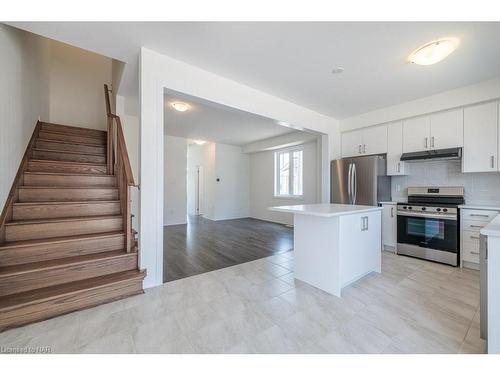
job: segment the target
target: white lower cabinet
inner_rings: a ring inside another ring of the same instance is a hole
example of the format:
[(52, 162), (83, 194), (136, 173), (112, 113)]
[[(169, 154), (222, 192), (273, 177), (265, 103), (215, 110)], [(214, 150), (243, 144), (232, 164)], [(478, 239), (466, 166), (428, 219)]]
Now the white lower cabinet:
[(396, 252), (397, 240), (397, 217), (396, 212), (397, 206), (395, 202), (382, 203), (383, 212), (382, 210), (382, 240), (383, 250), (394, 252)]
[(460, 213), (461, 215), (461, 222), (460, 226), (461, 232), (461, 259), (460, 263), (462, 267), (477, 269), (479, 269), (479, 246), (480, 230), (498, 215), (500, 211), (483, 209), (461, 209)]

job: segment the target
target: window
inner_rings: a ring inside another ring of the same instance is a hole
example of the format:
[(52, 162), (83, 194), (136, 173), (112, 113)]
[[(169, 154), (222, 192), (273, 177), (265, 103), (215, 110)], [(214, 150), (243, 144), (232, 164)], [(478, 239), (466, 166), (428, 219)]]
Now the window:
[(275, 152), (275, 196), (286, 197), (303, 197), (303, 148), (294, 148), (292, 149), (282, 150)]

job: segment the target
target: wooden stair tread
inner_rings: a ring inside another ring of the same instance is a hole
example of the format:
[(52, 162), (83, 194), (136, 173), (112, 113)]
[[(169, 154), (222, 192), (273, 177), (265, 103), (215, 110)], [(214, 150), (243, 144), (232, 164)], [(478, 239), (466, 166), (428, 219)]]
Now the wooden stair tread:
[(111, 189), (116, 190), (119, 188), (116, 186), (64, 186), (56, 185), (52, 186), (38, 185), (24, 185), (19, 187), (19, 189), (82, 189), (86, 190), (95, 189)]
[(102, 177), (117, 177), (114, 175), (102, 174), (82, 173), (57, 172), (34, 171), (26, 171), (23, 173), (27, 174), (36, 175), (44, 175), (65, 176), (70, 176), (77, 177), (81, 176)]
[(51, 223), (65, 222), (80, 221), (98, 220), (107, 219), (121, 219), (123, 215), (103, 215), (101, 216), (84, 216), (64, 218), (39, 219), (9, 221), (5, 225), (7, 226), (20, 225)]
[(63, 130), (73, 131), (77, 133), (82, 133), (80, 132), (88, 133), (103, 134), (107, 134), (107, 131), (105, 130), (90, 128), (81, 127), (72, 125), (60, 124), (43, 121), (41, 123), (43, 129), (45, 124), (50, 127), (54, 127)]
[(110, 232), (91, 234), (79, 235), (59, 237), (55, 237), (43, 239), (33, 240), (27, 240), (6, 242), (0, 245), (0, 252), (5, 249), (26, 247), (27, 246), (31, 246), (36, 244), (43, 245), (48, 245), (56, 243), (61, 243), (92, 239), (97, 238), (102, 238), (119, 236), (123, 236), (123, 231), (114, 231)]
[(12, 275), (20, 274), (44, 269), (64, 268), (73, 265), (81, 264), (114, 258), (120, 258), (132, 256), (137, 256), (137, 253), (133, 252), (128, 253), (123, 250), (119, 250), (117, 251), (111, 251), (65, 258), (22, 264), (10, 266), (0, 267), (0, 278)]
[(131, 279), (143, 279), (145, 275), (144, 271), (135, 270), (131, 270), (93, 278), (72, 282), (28, 291), (11, 295), (5, 296), (0, 299), (0, 310), (13, 307), (17, 307), (24, 305), (36, 304), (44, 300), (48, 300), (55, 297), (59, 298), (65, 295), (71, 294), (78, 291), (87, 289), (93, 289), (103, 285), (116, 283)]
[[(35, 151), (46, 152), (54, 153), (69, 154), (80, 155), (99, 156), (106, 156), (104, 155), (99, 153), (95, 153), (76, 151), (75, 151), (55, 150), (43, 148), (41, 148), (36, 147), (32, 149)], [(42, 159), (45, 160), (47, 159)]]
[(87, 200), (83, 201), (58, 201), (24, 202), (18, 202), (14, 203), (14, 206), (28, 206), (49, 205), (68, 205), (89, 204), (93, 204), (93, 205), (105, 203), (120, 203), (120, 201), (118, 200)]
[(36, 159), (30, 159), (30, 162), (44, 163), (53, 164), (75, 165), (90, 166), (97, 166), (99, 167), (106, 166), (106, 163), (88, 163), (82, 162), (64, 161), (56, 160)]
[(90, 138), (101, 139), (106, 137), (107, 133), (98, 134), (94, 133), (82, 133), (69, 131), (59, 130), (55, 130), (43, 129), (42, 127), (41, 131), (44, 133), (53, 134), (67, 135), (81, 137), (86, 138)]
[(106, 145), (104, 144), (91, 144), (83, 142), (72, 141), (68, 141), (53, 139), (49, 139), (41, 137), (40, 137), (36, 139), (45, 142), (56, 143), (60, 143), (72, 145), (77, 145), (95, 147), (106, 148)]

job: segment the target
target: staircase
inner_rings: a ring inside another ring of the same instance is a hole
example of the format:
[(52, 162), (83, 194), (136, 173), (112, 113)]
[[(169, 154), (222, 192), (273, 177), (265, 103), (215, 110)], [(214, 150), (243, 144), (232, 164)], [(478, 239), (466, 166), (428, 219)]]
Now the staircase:
[[(131, 227), (129, 189), (126, 168), (130, 169), (119, 122), (116, 128), (111, 127), (117, 116), (108, 118), (109, 132), (38, 122), (3, 212), (0, 218), (0, 331), (13, 327), (108, 302), (143, 292), (142, 283), (145, 273), (138, 270), (138, 250)], [(115, 134), (116, 140), (108, 139), (107, 134)], [(125, 151), (126, 161), (121, 158)]]

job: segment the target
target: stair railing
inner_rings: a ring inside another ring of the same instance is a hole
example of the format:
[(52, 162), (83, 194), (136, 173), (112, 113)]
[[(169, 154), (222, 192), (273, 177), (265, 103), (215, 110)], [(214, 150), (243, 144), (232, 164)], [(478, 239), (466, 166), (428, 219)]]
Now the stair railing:
[(125, 248), (128, 253), (132, 250), (132, 242), (133, 238), (132, 229), (131, 200), (131, 187), (139, 187), (135, 183), (125, 141), (120, 117), (112, 113), (109, 92), (111, 91), (105, 83), (104, 88), (107, 117), (107, 174), (116, 176), (119, 190), (122, 216), (123, 216), (125, 243)]

